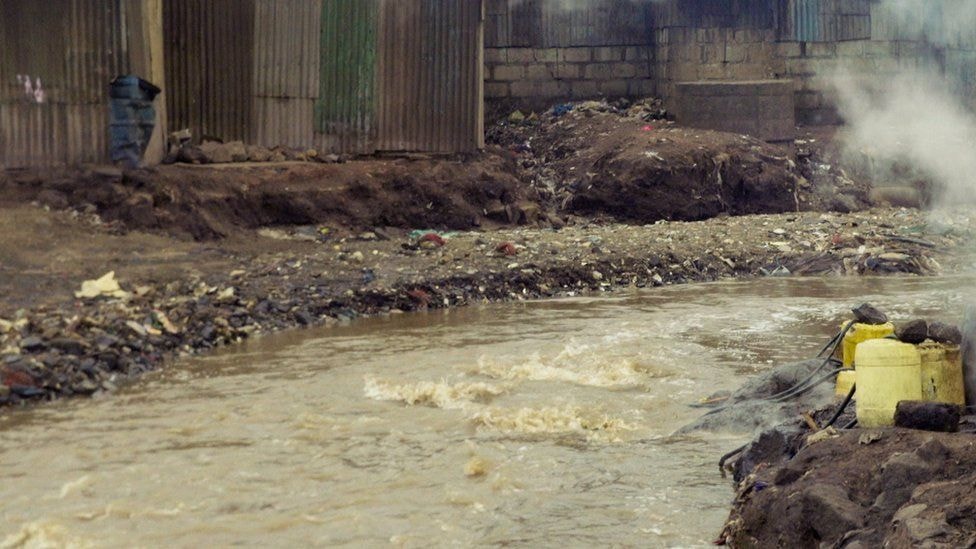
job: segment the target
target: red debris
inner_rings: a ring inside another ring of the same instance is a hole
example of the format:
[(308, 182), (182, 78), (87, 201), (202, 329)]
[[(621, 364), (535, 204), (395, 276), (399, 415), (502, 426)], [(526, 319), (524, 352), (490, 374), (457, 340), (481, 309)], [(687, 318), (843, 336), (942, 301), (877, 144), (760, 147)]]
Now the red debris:
[(20, 370), (4, 368), (0, 372), (0, 383), (9, 387), (16, 386), (36, 387), (38, 382), (29, 374)]
[(445, 239), (436, 233), (426, 233), (419, 238), (419, 242), (429, 242), (433, 243), (438, 247), (446, 245)]
[(430, 300), (430, 295), (422, 289), (415, 289), (407, 292), (407, 295), (412, 299), (418, 302), (422, 306), (426, 307)]
[(510, 242), (505, 242), (498, 245), (495, 249), (496, 252), (501, 253), (507, 256), (514, 256), (518, 253), (516, 247)]

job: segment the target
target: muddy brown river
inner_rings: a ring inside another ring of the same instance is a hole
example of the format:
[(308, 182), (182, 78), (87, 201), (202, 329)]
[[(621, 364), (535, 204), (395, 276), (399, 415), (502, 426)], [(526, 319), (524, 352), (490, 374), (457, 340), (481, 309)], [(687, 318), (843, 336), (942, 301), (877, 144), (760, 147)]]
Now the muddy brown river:
[(706, 546), (716, 537), (727, 514), (732, 489), (716, 468), (717, 457), (747, 439), (745, 433), (706, 433), (677, 437), (671, 434), (702, 411), (688, 406), (713, 391), (737, 387), (744, 377), (778, 363), (814, 355), (850, 307), (869, 300), (899, 319), (915, 313), (957, 320), (970, 278), (769, 279), (627, 292), (612, 296), (472, 307), (442, 313), (395, 315), (331, 328), (270, 336), (200, 359), (183, 360), (108, 397), (52, 404), (27, 411), (2, 411), (0, 427), (0, 547), (310, 546), (403, 547), (452, 546)]

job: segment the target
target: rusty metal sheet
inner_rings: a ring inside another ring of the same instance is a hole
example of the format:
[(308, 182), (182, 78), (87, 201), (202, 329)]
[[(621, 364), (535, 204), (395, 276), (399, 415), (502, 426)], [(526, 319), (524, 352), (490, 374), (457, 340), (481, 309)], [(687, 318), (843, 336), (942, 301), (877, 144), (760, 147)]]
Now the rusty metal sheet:
[[(107, 85), (114, 77), (128, 71), (123, 4), (120, 0), (52, 0), (45, 2), (30, 0), (3, 0), (0, 4), (0, 165), (11, 167), (39, 166), (103, 161), (107, 159), (108, 108), (107, 103)], [(30, 78), (32, 94), (27, 93), (25, 78)]]
[(254, 58), (254, 20), (255, 0), (169, 0), (163, 3), (164, 49), (166, 70), (168, 127), (173, 131), (189, 127), (195, 138), (212, 137), (224, 140), (249, 140), (252, 134), (252, 114)]
[(322, 0), (293, 0), (286, 2), (275, 0), (255, 0), (254, 51), (254, 93), (252, 123), (254, 143), (270, 147), (281, 145), (292, 147), (308, 148), (314, 145), (313, 116), (314, 101), (319, 95), (319, 70), (320, 54), (319, 41), (322, 7)]
[(481, 0), (380, 0), (377, 77), (377, 97), (378, 151), (463, 152), (483, 147), (483, 40), (484, 6)]

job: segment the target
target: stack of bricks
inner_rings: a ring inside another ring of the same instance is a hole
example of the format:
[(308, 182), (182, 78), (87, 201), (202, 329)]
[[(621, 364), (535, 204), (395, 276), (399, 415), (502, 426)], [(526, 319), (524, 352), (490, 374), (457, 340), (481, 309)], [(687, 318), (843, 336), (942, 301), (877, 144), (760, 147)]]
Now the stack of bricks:
[(653, 76), (653, 46), (599, 46), (594, 47), (536, 48), (488, 48), (485, 53), (486, 65), (485, 96), (490, 98), (545, 99), (570, 98), (616, 97), (629, 96), (634, 97), (653, 96), (656, 92)]

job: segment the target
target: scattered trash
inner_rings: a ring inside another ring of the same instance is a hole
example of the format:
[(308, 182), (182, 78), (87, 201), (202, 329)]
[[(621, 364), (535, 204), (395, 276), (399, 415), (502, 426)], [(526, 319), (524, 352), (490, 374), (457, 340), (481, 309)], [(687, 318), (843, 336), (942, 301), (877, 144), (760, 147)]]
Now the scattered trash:
[(552, 112), (553, 117), (560, 117), (572, 111), (573, 109), (573, 105), (568, 103), (553, 105)]
[(808, 446), (826, 440), (839, 437), (840, 433), (832, 426), (812, 434), (806, 439), (806, 443)]
[(874, 442), (881, 440), (883, 437), (883, 431), (869, 431), (860, 435), (858, 440), (859, 444), (864, 445), (868, 445)]
[(440, 235), (436, 233), (431, 232), (423, 235), (417, 240), (422, 244), (427, 243), (431, 244), (436, 247), (440, 247), (445, 246), (446, 242), (445, 238)]
[(115, 271), (110, 271), (98, 279), (92, 280), (87, 280), (83, 282), (80, 291), (75, 292), (76, 298), (83, 299), (90, 299), (104, 296), (122, 299), (126, 299), (131, 295), (127, 292), (122, 290), (118, 282), (115, 278)]
[(513, 243), (509, 242), (504, 242), (495, 247), (495, 251), (502, 254), (506, 256), (514, 256), (518, 254), (517, 249)]

